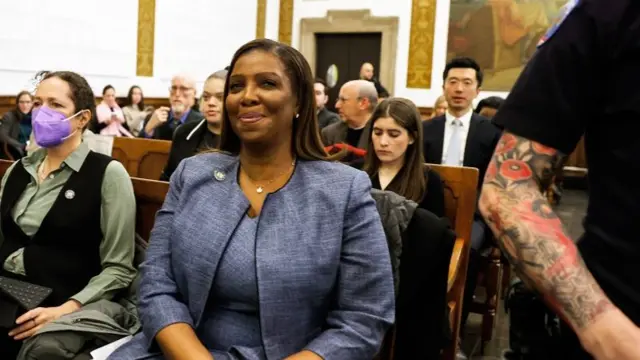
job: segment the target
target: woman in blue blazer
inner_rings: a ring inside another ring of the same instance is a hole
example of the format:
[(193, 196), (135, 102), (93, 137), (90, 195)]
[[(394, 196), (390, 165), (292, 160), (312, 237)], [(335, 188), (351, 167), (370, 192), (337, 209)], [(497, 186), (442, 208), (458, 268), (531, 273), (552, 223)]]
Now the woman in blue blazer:
[(371, 182), (365, 173), (335, 162), (325, 153), (318, 133), (313, 91), (313, 79), (308, 63), (296, 49), (261, 38), (244, 45), (234, 56), (226, 82), (220, 151), (199, 155), (182, 161), (171, 178), (170, 189), (162, 209), (158, 212), (145, 262), (141, 266), (142, 278), (139, 293), (139, 309), (144, 331), (115, 352), (109, 359), (209, 359), (370, 360), (376, 355), (386, 332), (394, 320), (394, 292), (388, 247), (377, 210), (370, 194)]

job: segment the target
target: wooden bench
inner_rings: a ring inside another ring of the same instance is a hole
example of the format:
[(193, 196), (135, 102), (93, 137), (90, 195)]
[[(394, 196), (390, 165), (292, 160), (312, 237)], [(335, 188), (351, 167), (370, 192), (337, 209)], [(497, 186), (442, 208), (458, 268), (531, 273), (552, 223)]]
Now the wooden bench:
[(115, 137), (112, 152), (112, 157), (122, 163), (125, 167), (130, 176), (135, 177), (154, 180), (159, 179), (167, 163), (171, 146), (171, 141), (121, 137)]
[(169, 187), (169, 183), (161, 181), (131, 177), (132, 182), (136, 199), (136, 233), (141, 236), (144, 240), (149, 241), (151, 231), (154, 225), (155, 219), (155, 215), (162, 206)]
[(441, 176), (445, 190), (445, 216), (450, 220), (457, 237), (450, 263), (448, 281), (448, 302), (450, 310), (450, 317), (452, 332), (452, 342), (445, 348), (443, 359), (452, 360), (456, 359), (456, 352), (461, 323), (462, 310), (469, 258), (471, 231), (476, 205), (479, 172), (476, 168), (460, 167), (454, 167), (432, 164), (427, 164)]

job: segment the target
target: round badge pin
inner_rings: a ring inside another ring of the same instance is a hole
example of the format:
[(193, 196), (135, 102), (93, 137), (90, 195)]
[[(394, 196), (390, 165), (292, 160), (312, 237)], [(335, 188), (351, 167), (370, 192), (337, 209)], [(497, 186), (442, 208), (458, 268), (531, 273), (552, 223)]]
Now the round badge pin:
[(65, 198), (70, 200), (74, 198), (75, 196), (75, 192), (72, 190), (67, 190), (65, 193)]
[(224, 180), (226, 176), (223, 172), (219, 171), (215, 171), (214, 173), (214, 177), (219, 181), (220, 181)]

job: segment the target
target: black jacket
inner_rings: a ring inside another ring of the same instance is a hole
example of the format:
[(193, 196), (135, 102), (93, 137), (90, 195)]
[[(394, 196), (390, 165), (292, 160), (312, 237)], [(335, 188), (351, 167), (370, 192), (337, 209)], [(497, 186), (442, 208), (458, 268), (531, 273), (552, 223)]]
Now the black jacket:
[(321, 130), (331, 124), (336, 123), (341, 121), (339, 115), (325, 108), (323, 108), (317, 113), (318, 123), (319, 129)]
[(417, 208), (403, 236), (402, 254), (400, 258), (400, 282), (399, 295), (396, 301), (396, 333), (394, 358), (398, 360), (413, 359), (419, 354), (421, 359), (438, 359), (442, 349), (451, 336), (447, 313), (447, 294), (449, 266), (456, 236), (453, 230), (448, 227), (447, 223), (430, 212), (421, 208)]
[[(159, 180), (168, 181), (175, 170), (181, 161), (196, 154), (200, 151), (199, 147), (208, 131), (209, 131), (206, 123), (206, 119), (196, 122), (187, 122), (176, 129), (172, 143), (168, 161), (162, 174)], [(215, 138), (218, 142), (220, 138), (215, 134)], [(218, 146), (217, 142), (213, 145)]]
[[(472, 114), (467, 139), (464, 156), (464, 166), (477, 168), (480, 173), (479, 175), (478, 188), (482, 186), (483, 179), (497, 144), (501, 136), (501, 131), (488, 119), (477, 114)], [(446, 117), (443, 115), (428, 121), (423, 122), (423, 140), (425, 161), (428, 163), (441, 164), (442, 160)]]

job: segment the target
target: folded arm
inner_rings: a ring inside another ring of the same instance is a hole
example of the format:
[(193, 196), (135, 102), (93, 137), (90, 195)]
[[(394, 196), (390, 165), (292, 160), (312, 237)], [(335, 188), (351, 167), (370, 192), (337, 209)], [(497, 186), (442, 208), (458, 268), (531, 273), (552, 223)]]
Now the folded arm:
[(592, 323), (596, 317), (613, 308), (612, 304), (586, 267), (575, 244), (540, 190), (547, 187), (564, 157), (559, 151), (536, 142), (505, 132), (500, 141), (487, 171), (480, 201), (480, 209), (488, 224), (494, 233), (503, 251), (523, 281), (540, 292), (549, 305), (571, 325), (578, 332)]

